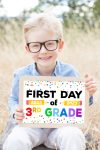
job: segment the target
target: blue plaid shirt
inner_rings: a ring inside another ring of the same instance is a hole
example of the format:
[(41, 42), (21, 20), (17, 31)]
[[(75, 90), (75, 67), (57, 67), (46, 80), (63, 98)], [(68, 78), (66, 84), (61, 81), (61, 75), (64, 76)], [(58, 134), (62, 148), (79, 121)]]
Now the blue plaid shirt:
[[(15, 71), (13, 80), (12, 84), (12, 88), (8, 103), (10, 110), (11, 114), (15, 112), (16, 106), (18, 105), (19, 101), (19, 81), (22, 76), (39, 76), (41, 75), (37, 72), (36, 68), (36, 64), (34, 63), (32, 64), (31, 64), (27, 66), (21, 68)], [(66, 64), (60, 61), (57, 61), (55, 68), (52, 74), (52, 76), (56, 76), (69, 77), (79, 77), (79, 73), (75, 70), (73, 66), (69, 64)]]

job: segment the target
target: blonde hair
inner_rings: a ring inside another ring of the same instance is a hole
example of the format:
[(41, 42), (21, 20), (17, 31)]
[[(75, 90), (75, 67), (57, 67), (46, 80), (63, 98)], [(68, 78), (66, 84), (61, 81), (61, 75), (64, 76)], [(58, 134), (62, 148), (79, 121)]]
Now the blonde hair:
[(62, 39), (63, 37), (63, 29), (62, 24), (60, 20), (61, 19), (59, 19), (53, 15), (51, 14), (43, 13), (39, 13), (41, 14), (37, 14), (33, 16), (29, 19), (28, 19), (24, 25), (24, 32), (26, 42), (27, 40), (27, 34), (28, 36), (31, 31), (37, 31), (35, 30), (39, 31), (36, 29), (44, 29), (46, 31), (51, 31), (55, 33), (59, 39)]

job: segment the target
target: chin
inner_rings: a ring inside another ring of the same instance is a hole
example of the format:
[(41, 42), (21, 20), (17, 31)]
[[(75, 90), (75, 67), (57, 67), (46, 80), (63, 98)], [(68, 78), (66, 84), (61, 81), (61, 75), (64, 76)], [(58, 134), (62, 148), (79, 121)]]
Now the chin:
[(39, 66), (47, 67), (52, 66), (56, 64), (56, 59), (50, 59), (48, 60), (38, 60), (37, 64), (41, 65)]
[(40, 66), (46, 67), (49, 66), (47, 67), (52, 66), (52, 63), (39, 63)]
[[(38, 64), (41, 66), (50, 67), (48, 66), (53, 66), (55, 63), (52, 62), (54, 61), (48, 61), (44, 62), (39, 62)], [(55, 60), (55, 62), (56, 62), (56, 61)]]

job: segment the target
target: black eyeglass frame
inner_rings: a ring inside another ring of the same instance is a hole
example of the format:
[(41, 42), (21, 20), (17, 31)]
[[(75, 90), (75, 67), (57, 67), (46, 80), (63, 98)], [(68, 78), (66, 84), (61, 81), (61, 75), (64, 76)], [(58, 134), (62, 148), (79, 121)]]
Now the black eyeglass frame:
[[(28, 47), (30, 52), (33, 53), (38, 53), (41, 49), (43, 44), (43, 46), (44, 46), (46, 50), (51, 51), (52, 51), (56, 50), (58, 46), (58, 41), (59, 43), (60, 39), (58, 40), (50, 40), (43, 42), (30, 42), (26, 44)], [(50, 42), (48, 41), (55, 41), (57, 44), (55, 49), (51, 50), (47, 49), (47, 47), (45, 45), (46, 42)], [(32, 43), (39, 43), (40, 45), (40, 49), (38, 51), (34, 52), (31, 51), (29, 45)]]

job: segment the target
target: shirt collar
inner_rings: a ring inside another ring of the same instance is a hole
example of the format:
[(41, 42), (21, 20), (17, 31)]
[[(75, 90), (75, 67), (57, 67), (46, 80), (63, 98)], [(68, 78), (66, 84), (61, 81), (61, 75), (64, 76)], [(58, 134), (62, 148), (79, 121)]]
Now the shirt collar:
[[(40, 75), (36, 68), (36, 64), (34, 62), (32, 65), (31, 72), (33, 76), (40, 76)], [(56, 65), (54, 70), (51, 76), (58, 76), (59, 72), (59, 61), (56, 61)]]

